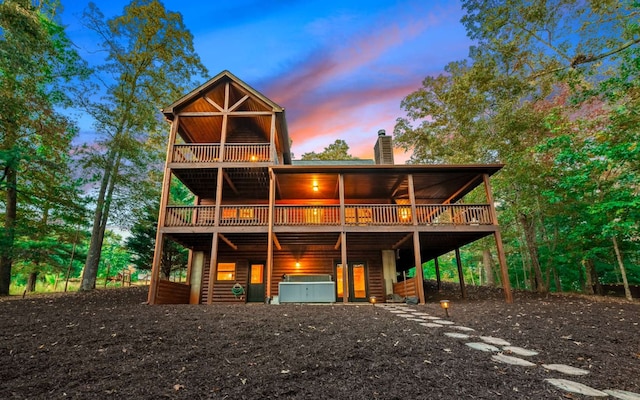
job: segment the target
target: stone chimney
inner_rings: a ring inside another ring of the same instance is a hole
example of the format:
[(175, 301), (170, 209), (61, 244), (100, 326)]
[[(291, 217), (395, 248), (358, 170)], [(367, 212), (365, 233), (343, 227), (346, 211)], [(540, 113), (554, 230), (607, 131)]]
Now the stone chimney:
[(378, 138), (374, 148), (375, 160), (375, 164), (394, 164), (393, 145), (391, 136), (386, 136), (386, 131), (382, 129), (378, 131)]

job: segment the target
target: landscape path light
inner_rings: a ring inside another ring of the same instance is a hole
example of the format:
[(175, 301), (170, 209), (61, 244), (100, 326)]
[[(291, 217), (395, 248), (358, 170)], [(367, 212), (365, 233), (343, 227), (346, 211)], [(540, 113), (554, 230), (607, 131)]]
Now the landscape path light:
[(450, 301), (448, 300), (441, 300), (440, 303), (441, 309), (442, 307), (445, 311), (446, 317), (449, 318), (449, 315), (448, 310), (450, 306)]

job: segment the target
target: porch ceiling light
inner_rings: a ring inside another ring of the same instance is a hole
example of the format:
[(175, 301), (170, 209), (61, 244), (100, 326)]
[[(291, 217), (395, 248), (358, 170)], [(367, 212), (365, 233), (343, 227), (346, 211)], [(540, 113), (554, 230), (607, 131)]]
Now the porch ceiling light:
[(312, 188), (314, 189), (312, 190), (316, 192), (319, 191), (319, 187), (317, 182), (313, 182)]
[(448, 319), (449, 315), (448, 310), (450, 306), (450, 301), (448, 300), (441, 300), (440, 303), (441, 309), (442, 307), (445, 311), (446, 316)]

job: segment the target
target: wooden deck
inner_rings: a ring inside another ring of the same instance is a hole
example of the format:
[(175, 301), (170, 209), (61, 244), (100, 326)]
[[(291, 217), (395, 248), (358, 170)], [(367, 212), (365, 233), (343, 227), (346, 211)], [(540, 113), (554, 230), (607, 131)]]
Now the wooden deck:
[[(492, 225), (490, 206), (485, 204), (421, 205), (417, 205), (414, 216), (411, 207), (406, 205), (384, 205), (363, 204), (344, 206), (344, 219), (341, 215), (341, 207), (337, 205), (320, 206), (278, 205), (274, 206), (274, 226), (334, 226), (341, 225), (343, 219), (346, 226), (389, 226), (422, 225), (474, 226), (483, 225)], [(220, 217), (216, 226), (216, 206), (168, 206), (164, 223), (165, 227), (240, 226), (267, 226), (269, 222), (269, 206), (263, 205), (220, 206)]]

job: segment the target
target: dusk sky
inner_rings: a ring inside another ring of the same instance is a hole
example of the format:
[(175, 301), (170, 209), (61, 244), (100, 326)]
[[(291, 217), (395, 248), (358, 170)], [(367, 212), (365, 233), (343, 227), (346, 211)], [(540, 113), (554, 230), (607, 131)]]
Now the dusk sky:
[[(462, 11), (459, 2), (446, 0), (364, 1), (289, 0), (269, 2), (250, 0), (193, 2), (166, 0), (164, 4), (168, 10), (180, 12), (187, 27), (194, 36), (195, 49), (212, 76), (226, 69), (286, 109), (293, 152), (298, 159), (304, 152), (319, 152), (339, 138), (348, 143), (352, 155), (362, 158), (373, 158), (373, 148), (379, 128), (392, 133), (396, 118), (403, 115), (400, 105), (402, 98), (419, 88), (424, 77), (441, 73), (447, 62), (466, 58), (470, 43), (460, 22)], [(87, 3), (63, 0), (62, 21), (83, 57), (91, 63), (99, 63), (101, 55), (96, 52), (96, 38), (80, 25), (80, 16)], [(96, 4), (107, 17), (120, 14), (128, 1), (112, 0), (97, 0)], [(92, 128), (88, 121), (81, 120), (81, 139), (90, 141)], [(401, 163), (409, 157), (396, 151), (396, 163)]]

